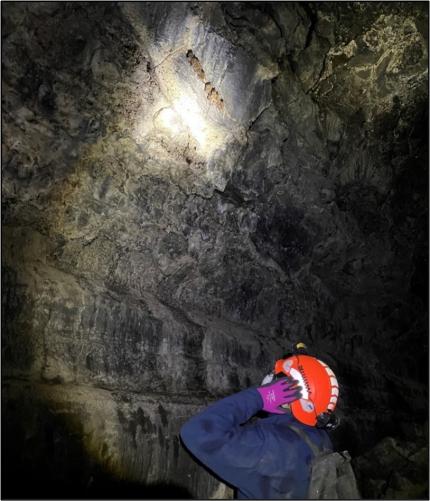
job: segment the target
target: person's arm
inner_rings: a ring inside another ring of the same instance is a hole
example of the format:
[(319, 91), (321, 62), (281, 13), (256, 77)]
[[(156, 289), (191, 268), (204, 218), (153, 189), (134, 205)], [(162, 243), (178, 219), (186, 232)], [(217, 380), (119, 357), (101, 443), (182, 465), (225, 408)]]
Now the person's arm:
[(240, 426), (263, 408), (263, 400), (256, 388), (250, 388), (223, 399), (213, 404), (197, 415), (188, 420), (183, 426), (180, 433), (182, 439), (187, 448), (203, 463), (228, 483), (237, 486), (243, 476), (258, 463), (263, 452), (265, 438), (261, 428), (244, 426)]

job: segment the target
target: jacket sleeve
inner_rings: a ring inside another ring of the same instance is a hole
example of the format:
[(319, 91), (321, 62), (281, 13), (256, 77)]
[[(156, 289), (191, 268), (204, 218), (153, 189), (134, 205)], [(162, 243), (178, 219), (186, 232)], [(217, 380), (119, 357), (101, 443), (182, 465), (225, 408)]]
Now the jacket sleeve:
[(180, 433), (182, 440), (191, 453), (195, 455), (199, 460), (225, 481), (237, 487), (248, 473), (254, 470), (264, 451), (265, 436), (260, 427), (248, 426), (240, 426), (263, 408), (263, 402), (261, 396), (255, 388), (250, 388), (216, 402), (186, 422), (183, 426)]

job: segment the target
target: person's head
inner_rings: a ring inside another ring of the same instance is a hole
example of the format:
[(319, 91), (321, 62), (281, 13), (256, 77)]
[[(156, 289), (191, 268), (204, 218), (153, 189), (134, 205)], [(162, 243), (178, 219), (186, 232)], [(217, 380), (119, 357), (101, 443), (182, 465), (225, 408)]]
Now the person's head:
[(328, 365), (315, 357), (307, 355), (305, 345), (299, 343), (293, 353), (288, 354), (281, 359), (276, 361), (273, 372), (265, 377), (265, 382), (287, 376), (294, 378), (302, 388), (302, 398), (288, 405), (292, 414), (299, 421), (307, 425), (320, 428), (333, 429), (338, 425), (339, 421), (334, 414), (339, 394), (339, 385), (335, 375)]

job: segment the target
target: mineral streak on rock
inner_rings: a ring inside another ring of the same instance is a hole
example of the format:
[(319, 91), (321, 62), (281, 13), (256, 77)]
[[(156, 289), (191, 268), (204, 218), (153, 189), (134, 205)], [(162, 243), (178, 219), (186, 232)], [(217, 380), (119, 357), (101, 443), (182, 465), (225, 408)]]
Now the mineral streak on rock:
[(3, 491), (12, 497), (61, 497), (65, 490), (73, 496), (164, 497), (231, 497), (233, 492), (192, 461), (177, 438), (181, 423), (208, 403), (243, 388), (255, 385), (294, 341), (302, 340), (335, 371), (341, 387), (338, 411), (343, 423), (333, 436), (336, 446), (352, 451), (363, 494), (373, 497), (428, 497), (422, 476), (426, 464), (424, 439), (428, 409), (428, 4), (417, 2), (94, 2), (2, 2), (2, 355), (6, 466)]
[(206, 82), (205, 75), (204, 71), (200, 62), (197, 57), (193, 53), (191, 49), (187, 51), (186, 56), (190, 64), (197, 75), (199, 79), (205, 83), (204, 89), (207, 96), (208, 100), (215, 104), (218, 108), (218, 109), (222, 110), (224, 101), (219, 95), (218, 91), (213, 86), (210, 82)]
[(197, 57), (194, 55), (192, 49), (188, 50), (186, 56), (189, 62), (199, 79), (203, 82), (205, 82), (205, 74), (201, 64)]

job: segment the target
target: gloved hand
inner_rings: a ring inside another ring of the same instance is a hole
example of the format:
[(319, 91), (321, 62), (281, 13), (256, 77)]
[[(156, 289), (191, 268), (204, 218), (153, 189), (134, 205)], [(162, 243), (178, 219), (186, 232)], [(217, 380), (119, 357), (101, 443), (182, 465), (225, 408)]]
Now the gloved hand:
[(301, 398), (301, 387), (299, 386), (297, 381), (290, 377), (286, 376), (271, 383), (257, 388), (257, 390), (260, 394), (263, 400), (263, 410), (271, 413), (282, 414), (288, 411), (282, 408), (281, 405), (289, 404)]

